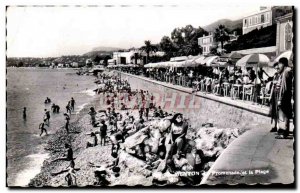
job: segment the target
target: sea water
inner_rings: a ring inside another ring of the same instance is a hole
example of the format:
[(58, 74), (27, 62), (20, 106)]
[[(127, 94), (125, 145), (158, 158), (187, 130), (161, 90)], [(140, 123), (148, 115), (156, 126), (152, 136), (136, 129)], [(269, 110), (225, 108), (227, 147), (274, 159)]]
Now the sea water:
[[(60, 106), (60, 114), (54, 114), (51, 111), (50, 126), (46, 128), (49, 134), (53, 134), (64, 125), (65, 120), (63, 114), (66, 110), (66, 106), (72, 97), (76, 100), (74, 116), (72, 114), (71, 119), (86, 105), (95, 97), (92, 90), (94, 78), (93, 76), (77, 76), (74, 69), (53, 69), (31, 68), (7, 68), (7, 76), (6, 74), (7, 84), (6, 93), (7, 125), (6, 129), (7, 137), (7, 150), (6, 154), (7, 162), (7, 186), (26, 186), (33, 177), (39, 172), (43, 162), (48, 156), (47, 152), (44, 149), (48, 136), (39, 137), (40, 131), (38, 127), (43, 120), (44, 114), (44, 109), (51, 110), (52, 103), (54, 103)], [(27, 107), (27, 117), (25, 121), (23, 118), (23, 108)], [(47, 96), (51, 99), (51, 104), (43, 104)]]

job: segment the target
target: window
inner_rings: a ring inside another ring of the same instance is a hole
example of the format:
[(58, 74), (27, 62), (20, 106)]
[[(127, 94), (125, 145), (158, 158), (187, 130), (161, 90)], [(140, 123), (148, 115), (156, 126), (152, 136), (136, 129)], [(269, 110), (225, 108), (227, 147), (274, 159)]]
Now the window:
[(270, 21), (269, 20), (269, 13), (266, 13), (266, 22)]
[(244, 25), (246, 28), (247, 24), (247, 19), (245, 19), (244, 21)]
[(252, 25), (252, 18), (250, 18), (249, 21), (249, 25)]
[(263, 13), (261, 16), (261, 23), (264, 23), (265, 22), (265, 18)]
[(285, 50), (291, 50), (292, 42), (292, 28), (290, 24), (288, 22), (285, 27)]

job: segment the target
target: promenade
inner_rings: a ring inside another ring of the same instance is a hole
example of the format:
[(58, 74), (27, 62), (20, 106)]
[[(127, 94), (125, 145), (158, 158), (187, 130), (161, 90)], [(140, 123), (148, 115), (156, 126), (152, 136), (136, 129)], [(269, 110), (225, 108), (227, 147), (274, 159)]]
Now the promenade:
[[(227, 147), (207, 173), (207, 175), (203, 178), (201, 183), (210, 185), (219, 184), (269, 184), (276, 183), (289, 184), (294, 182), (294, 161), (293, 163), (294, 152), (293, 147), (294, 143), (294, 139), (277, 139), (275, 134), (269, 132), (268, 128), (261, 125), (257, 125), (257, 128), (250, 130), (246, 132), (234, 141)], [(241, 172), (241, 174), (233, 174), (233, 172)], [(224, 174), (226, 171), (231, 173)]]

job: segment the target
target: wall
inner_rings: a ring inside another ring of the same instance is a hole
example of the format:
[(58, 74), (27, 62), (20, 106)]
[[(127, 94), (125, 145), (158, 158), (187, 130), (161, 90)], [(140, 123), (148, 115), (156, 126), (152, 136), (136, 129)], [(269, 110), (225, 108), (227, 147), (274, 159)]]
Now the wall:
[(253, 127), (258, 124), (270, 124), (270, 118), (264, 115), (261, 115), (261, 112), (255, 112), (255, 110), (252, 111), (218, 102), (213, 99), (192, 95), (190, 91), (188, 93), (188, 89), (168, 84), (167, 86), (151, 80), (147, 80), (147, 78), (135, 76), (127, 74), (121, 73), (121, 78), (128, 80), (131, 85), (133, 90), (138, 89), (147, 90), (155, 95), (158, 102), (157, 104), (165, 107), (168, 111), (172, 112), (172, 111), (184, 113), (185, 117), (189, 118), (191, 123), (193, 127), (199, 127), (202, 123), (211, 122), (216, 126), (221, 128), (225, 128), (230, 127), (230, 128), (245, 127)]

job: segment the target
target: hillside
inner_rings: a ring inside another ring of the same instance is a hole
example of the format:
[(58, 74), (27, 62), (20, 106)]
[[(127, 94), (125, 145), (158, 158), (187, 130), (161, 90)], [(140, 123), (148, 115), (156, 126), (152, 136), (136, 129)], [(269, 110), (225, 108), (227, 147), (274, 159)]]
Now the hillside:
[(96, 47), (92, 49), (92, 51), (96, 51), (111, 52), (125, 49), (123, 48), (109, 47), (99, 46), (101, 47)]
[(113, 52), (120, 50), (124, 50), (123, 48), (107, 47), (96, 47), (92, 49), (93, 50), (82, 55), (85, 56), (90, 57), (94, 57), (98, 55), (99, 56), (108, 55), (112, 55)]
[(204, 29), (209, 32), (212, 31), (214, 31), (218, 26), (222, 24), (223, 25), (231, 31), (237, 28), (242, 28), (242, 19), (237, 20), (233, 21), (228, 19), (222, 19), (220, 20), (219, 20), (208, 25), (203, 27), (203, 29)]

